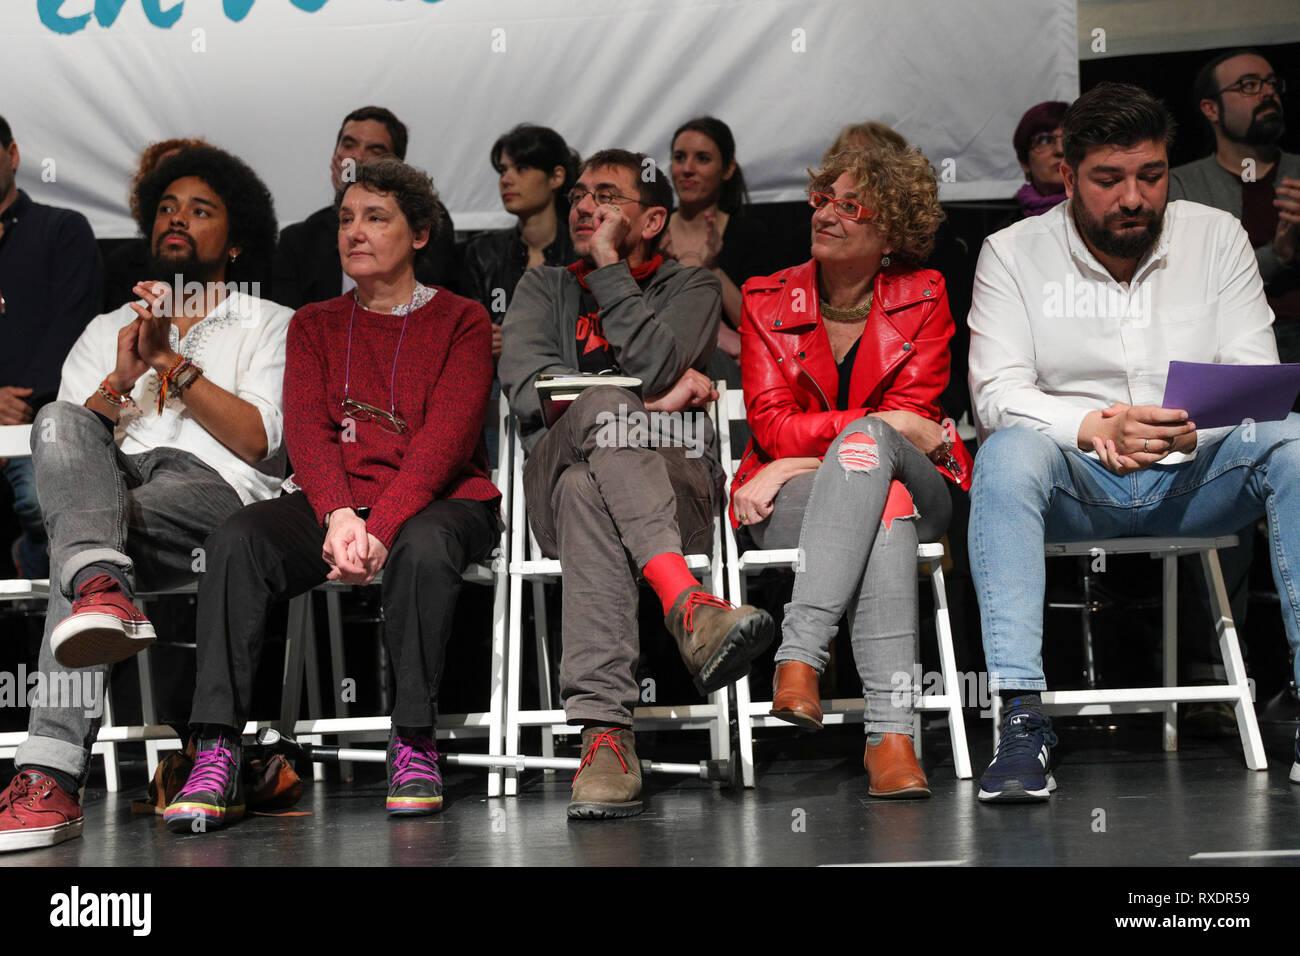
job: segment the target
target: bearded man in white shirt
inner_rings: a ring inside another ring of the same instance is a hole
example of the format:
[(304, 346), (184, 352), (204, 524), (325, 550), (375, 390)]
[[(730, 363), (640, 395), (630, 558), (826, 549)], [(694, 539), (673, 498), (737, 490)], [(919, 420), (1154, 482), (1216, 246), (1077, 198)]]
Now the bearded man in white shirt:
[(277, 235), (273, 201), (264, 184), (244, 162), (219, 149), (203, 147), (184, 151), (162, 163), (137, 189), (140, 231), (151, 240), (152, 277), (134, 287), (141, 299), (92, 320), (64, 362), (58, 399), (44, 407), (33, 422), (32, 444), (37, 490), (50, 536), (51, 588), (39, 668), (44, 693), (33, 699), (28, 738), (15, 755), (18, 773), (0, 797), (0, 851), (53, 845), (81, 834), (80, 789), (84, 784), (110, 666), (153, 642), (154, 629), (132, 600), (136, 585), (160, 590), (187, 582), (202, 568), (202, 544), (213, 530), (242, 506), (274, 496), (283, 476), (282, 397), (286, 337), (291, 310), (259, 298), (256, 290), (234, 282), (241, 257), (256, 261), (271, 249)]
[[(1291, 569), (1300, 568), (1300, 416), (1234, 428), (1197, 429), (1184, 410), (1161, 407), (1170, 360), (1227, 364), (1275, 364), (1278, 360), (1264, 288), (1247, 235), (1234, 216), (1199, 204), (1167, 200), (1173, 119), (1163, 105), (1138, 87), (1104, 82), (1075, 101), (1063, 118), (1064, 180), (1069, 201), (987, 238), (978, 263), (971, 313), (970, 385), (983, 443), (975, 460), (969, 553), (980, 606), (989, 685), (1005, 703), (1003, 729), (993, 761), (981, 779), (981, 801), (1043, 801), (1056, 786), (1050, 771), (1050, 749), (1058, 741), (1041, 709), (1044, 542), (1134, 536), (1227, 535), (1264, 516), (1268, 520), (1274, 571), (1290, 646), (1300, 645), (1300, 602)], [(1290, 778), (1300, 783), (1300, 752)]]

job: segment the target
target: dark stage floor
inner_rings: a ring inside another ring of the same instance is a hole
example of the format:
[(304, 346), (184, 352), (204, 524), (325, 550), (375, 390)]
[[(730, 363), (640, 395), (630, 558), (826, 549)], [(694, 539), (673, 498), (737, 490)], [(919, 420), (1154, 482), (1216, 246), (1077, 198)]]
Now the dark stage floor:
[[(1294, 725), (1263, 724), (1270, 768), (1264, 773), (1246, 770), (1237, 738), (1183, 736), (1176, 755), (1160, 751), (1157, 719), (1127, 717), (1117, 731), (1075, 720), (1058, 722), (1062, 745), (1054, 752), (1059, 789), (1048, 805), (983, 806), (976, 803), (977, 781), (955, 781), (945, 730), (927, 731), (924, 761), (935, 795), (927, 802), (889, 802), (867, 796), (859, 728), (840, 728), (812, 737), (770, 730), (759, 740), (759, 789), (731, 792), (693, 779), (650, 777), (644, 815), (623, 821), (568, 821), (568, 774), (528, 774), (519, 798), (486, 800), (482, 773), (448, 768), (446, 810), (434, 818), (390, 822), (383, 812), (382, 764), (358, 765), (359, 782), (309, 784), (300, 807), (312, 815), (286, 818), (251, 817), (224, 831), (183, 837), (167, 832), (160, 819), (131, 814), (129, 800), (142, 795), (142, 783), (121, 794), (87, 790), (85, 836), (51, 849), (0, 855), (4, 867), (351, 866), (436, 865), (479, 866), (783, 866), (908, 864), (934, 866), (1149, 866), (1294, 865), (1300, 862), (1300, 786), (1288, 782)], [(663, 759), (698, 758), (667, 736), (640, 743), (641, 756)], [(992, 754), (986, 722), (970, 722), (976, 776)], [(127, 780), (144, 778), (141, 766)]]

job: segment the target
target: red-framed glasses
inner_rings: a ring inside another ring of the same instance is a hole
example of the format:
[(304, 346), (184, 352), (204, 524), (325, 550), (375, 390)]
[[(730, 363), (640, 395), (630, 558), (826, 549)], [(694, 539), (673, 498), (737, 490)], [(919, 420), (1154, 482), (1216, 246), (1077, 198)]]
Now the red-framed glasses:
[(836, 215), (843, 219), (853, 221), (860, 221), (871, 220), (875, 213), (858, 202), (850, 199), (838, 199), (828, 194), (810, 190), (809, 197), (809, 204), (815, 209), (820, 210), (829, 203)]

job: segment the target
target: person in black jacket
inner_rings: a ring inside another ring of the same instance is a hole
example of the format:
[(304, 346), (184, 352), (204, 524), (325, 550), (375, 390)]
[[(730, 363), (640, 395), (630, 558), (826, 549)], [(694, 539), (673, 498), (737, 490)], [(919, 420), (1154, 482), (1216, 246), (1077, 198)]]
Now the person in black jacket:
[[(89, 222), (79, 212), (37, 203), (17, 187), (16, 177), (21, 155), (7, 122), (0, 116), (0, 328), (3, 332), (3, 347), (0, 351), (0, 425), (29, 425), (36, 413), (56, 397), (62, 363), (87, 323), (99, 309), (102, 270), (100, 257)], [(23, 532), (12, 553), (19, 571), (26, 578), (48, 577), (48, 543), (35, 487), (31, 457), (20, 457), (9, 460), (0, 459), (0, 472), (13, 489), (14, 509)]]
[[(282, 231), (275, 256), (271, 299), (296, 310), (307, 303), (329, 300), (351, 289), (355, 285), (343, 276), (338, 251), (338, 213), (334, 202)], [(407, 128), (389, 109), (368, 105), (348, 113), (340, 127), (330, 165), (333, 194), (338, 197), (346, 184), (354, 181), (358, 164), (387, 155), (405, 160), (408, 138)], [(449, 212), (439, 203), (442, 221), (437, 232), (438, 239), (429, 243), (416, 260), (416, 277), (426, 285), (452, 286), (456, 276), (454, 229)]]
[(565, 224), (569, 210), (564, 197), (576, 178), (576, 158), (559, 133), (546, 127), (524, 123), (499, 136), (491, 150), (491, 165), (498, 174), (502, 205), (518, 219), (514, 226), (475, 237), (467, 246), (462, 274), (462, 294), (485, 305), (493, 322), (492, 354), (495, 361), (501, 354), (501, 325), (516, 285), (526, 270), (539, 265), (568, 265), (577, 258)]

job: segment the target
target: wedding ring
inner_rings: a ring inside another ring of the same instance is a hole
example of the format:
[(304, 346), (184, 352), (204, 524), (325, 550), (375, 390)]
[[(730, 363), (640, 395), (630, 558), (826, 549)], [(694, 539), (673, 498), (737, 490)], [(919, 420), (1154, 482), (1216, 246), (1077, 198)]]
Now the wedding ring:
[(1147, 452), (1148, 450), (1149, 439), (1144, 439), (1144, 452)]

